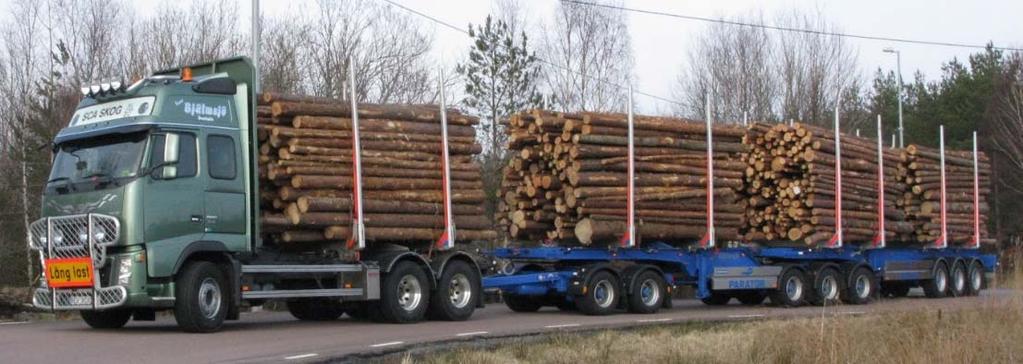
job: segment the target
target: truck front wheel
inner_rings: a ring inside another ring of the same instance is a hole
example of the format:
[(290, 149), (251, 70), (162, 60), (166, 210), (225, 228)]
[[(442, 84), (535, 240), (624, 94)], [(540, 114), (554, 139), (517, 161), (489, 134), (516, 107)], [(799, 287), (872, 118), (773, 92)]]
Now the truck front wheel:
[(428, 311), (428, 316), (433, 319), (451, 321), (462, 321), (467, 319), (473, 314), (481, 292), (481, 284), (478, 270), (463, 261), (455, 260), (448, 263), (441, 275), (437, 288), (432, 297)]
[(430, 297), (430, 284), (423, 269), (414, 263), (407, 261), (401, 261), (382, 278), (380, 304), (369, 306), (374, 311), (371, 316), (381, 321), (395, 323), (414, 323), (422, 320), (425, 314)]
[(83, 320), (91, 327), (97, 329), (116, 329), (125, 326), (132, 316), (132, 311), (127, 309), (114, 309), (116, 310), (98, 311), (80, 311), (80, 314)]
[(175, 281), (176, 291), (176, 299), (174, 311), (175, 318), (180, 328), (187, 332), (214, 332), (221, 328), (227, 314), (229, 297), (226, 293), (227, 284), (223, 272), (212, 262), (198, 261), (188, 264), (181, 272)]

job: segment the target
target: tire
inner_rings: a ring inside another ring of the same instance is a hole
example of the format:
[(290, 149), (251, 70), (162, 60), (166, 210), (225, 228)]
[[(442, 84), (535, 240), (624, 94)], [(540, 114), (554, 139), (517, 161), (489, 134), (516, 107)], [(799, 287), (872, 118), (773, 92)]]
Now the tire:
[(303, 299), (291, 300), (287, 302), (288, 311), (297, 319), (304, 321), (331, 321), (336, 320), (342, 316), (345, 312), (344, 308), (339, 300), (335, 299), (317, 298), (319, 299)]
[(833, 268), (824, 268), (816, 274), (813, 287), (811, 294), (807, 295), (807, 301), (811, 304), (817, 306), (833, 305), (840, 302), (840, 297), (845, 287), (843, 278), (839, 272)]
[(174, 310), (174, 315), (179, 327), (186, 332), (204, 333), (217, 331), (221, 328), (228, 312), (228, 304), (230, 300), (227, 290), (228, 286), (223, 273), (213, 262), (198, 261), (188, 264), (181, 272), (175, 281), (176, 293), (176, 300)]
[(530, 296), (510, 294), (502, 292), (502, 299), (508, 308), (515, 312), (521, 312), (525, 313), (538, 311), (542, 306), (538, 299)]
[(458, 260), (448, 262), (442, 273), (435, 292), (433, 292), (427, 314), (431, 319), (449, 321), (463, 321), (468, 319), (473, 313), (482, 294), (480, 275), (478, 271), (466, 262)]
[(900, 282), (893, 282), (889, 283), (885, 283), (881, 285), (881, 291), (882, 297), (891, 298), (902, 298), (908, 296), (911, 289), (911, 287), (908, 283)]
[(655, 313), (660, 309), (667, 294), (665, 281), (662, 276), (653, 271), (647, 270), (636, 277), (635, 282), (630, 289), (628, 300), (628, 308), (629, 312), (643, 314), (650, 314)]
[(763, 304), (766, 299), (768, 295), (764, 292), (760, 291), (746, 291), (735, 294), (735, 298), (743, 305), (752, 306)]
[(779, 280), (779, 288), (771, 291), (770, 296), (773, 305), (785, 307), (797, 307), (803, 305), (806, 299), (808, 288), (806, 275), (799, 269), (794, 267), (790, 267), (784, 270)]
[(947, 296), (948, 286), (948, 282), (949, 272), (945, 263), (939, 262), (934, 271), (934, 277), (931, 279), (923, 281), (922, 284), (926, 297), (931, 298), (941, 298)]
[(703, 298), (699, 299), (705, 304), (711, 306), (720, 306), (727, 305), (731, 300), (733, 298), (731, 294), (729, 294), (717, 291), (712, 291), (708, 297)]
[(621, 296), (621, 292), (619, 280), (607, 270), (597, 272), (591, 276), (586, 285), (585, 290), (583, 295), (578, 297), (576, 301), (577, 306), (582, 313), (595, 316), (612, 314), (618, 305)]
[(857, 305), (866, 304), (870, 302), (878, 292), (878, 284), (873, 273), (870, 269), (863, 267), (859, 267), (852, 271), (848, 278), (846, 289), (842, 290), (841, 300), (846, 303)]
[(80, 311), (80, 315), (87, 325), (95, 329), (115, 329), (122, 328), (132, 317), (132, 311), (127, 309), (113, 309), (115, 310), (97, 311)]
[(982, 265), (978, 262), (974, 261), (969, 266), (967, 270), (967, 277), (966, 294), (969, 296), (977, 296), (984, 287), (984, 273)]
[(381, 286), (381, 295), (379, 304), (369, 305), (371, 316), (374, 320), (392, 323), (413, 323), (421, 321), (424, 317), (430, 301), (430, 281), (422, 268), (413, 262), (400, 261), (383, 278)]
[(962, 261), (953, 264), (949, 277), (949, 287), (948, 291), (950, 296), (955, 297), (967, 296), (967, 270), (965, 265)]

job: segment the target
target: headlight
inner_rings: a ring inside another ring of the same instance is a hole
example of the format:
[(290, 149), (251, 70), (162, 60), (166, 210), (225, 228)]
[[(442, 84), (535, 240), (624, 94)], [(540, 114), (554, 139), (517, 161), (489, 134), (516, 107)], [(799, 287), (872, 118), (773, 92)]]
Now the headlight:
[(128, 285), (130, 281), (132, 274), (133, 263), (134, 261), (132, 255), (128, 255), (120, 257), (118, 267), (118, 285)]

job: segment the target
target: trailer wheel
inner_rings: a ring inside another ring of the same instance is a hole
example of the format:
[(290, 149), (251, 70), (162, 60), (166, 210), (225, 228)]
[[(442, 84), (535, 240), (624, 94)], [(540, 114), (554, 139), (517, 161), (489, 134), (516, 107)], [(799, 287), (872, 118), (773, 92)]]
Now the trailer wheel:
[(967, 291), (967, 271), (964, 263), (960, 261), (953, 264), (952, 268), (950, 272), (949, 292), (951, 296), (956, 297), (965, 296)]
[(536, 312), (542, 307), (541, 303), (535, 298), (531, 296), (502, 293), (502, 298), (508, 308), (515, 312)]
[(619, 280), (612, 274), (606, 271), (599, 271), (590, 277), (584, 291), (585, 293), (577, 299), (577, 306), (582, 313), (589, 315), (607, 315), (612, 313), (617, 306), (621, 296)]
[(808, 296), (808, 301), (812, 304), (816, 306), (832, 305), (839, 302), (842, 290), (845, 288), (841, 276), (837, 270), (833, 268), (824, 268), (816, 274), (812, 292)]
[(80, 311), (80, 315), (85, 322), (92, 328), (97, 329), (117, 329), (125, 326), (132, 316), (132, 311), (128, 309), (113, 309), (115, 310), (97, 311)]
[(714, 306), (720, 306), (727, 305), (732, 298), (733, 298), (731, 294), (729, 294), (717, 291), (712, 291), (708, 297), (701, 298), (701, 302), (707, 305)]
[(653, 271), (648, 270), (636, 277), (635, 284), (630, 287), (630, 292), (628, 302), (628, 308), (630, 312), (635, 313), (648, 314), (657, 312), (663, 304), (664, 297), (666, 296), (665, 282), (662, 276)]
[(474, 312), (481, 293), (481, 283), (478, 271), (464, 261), (454, 260), (448, 263), (441, 275), (437, 288), (432, 297), (427, 314), (431, 319), (451, 321), (462, 321), (468, 319)]
[(978, 296), (983, 287), (984, 281), (984, 274), (982, 265), (979, 262), (975, 261), (970, 264), (967, 275), (968, 279), (966, 288), (967, 288), (966, 294), (970, 296)]
[(397, 323), (414, 323), (422, 320), (425, 315), (430, 297), (429, 282), (426, 274), (420, 266), (408, 261), (400, 261), (384, 276), (381, 286), (381, 295), (379, 304), (369, 306), (372, 311), (370, 316), (383, 322)]
[(797, 307), (803, 304), (806, 298), (807, 284), (807, 280), (805, 275), (800, 269), (793, 267), (789, 267), (781, 275), (779, 281), (779, 288), (771, 291), (770, 296), (772, 304), (785, 307)]
[(882, 297), (893, 298), (902, 298), (908, 296), (911, 289), (910, 284), (903, 282), (890, 282), (888, 283), (882, 283), (881, 287), (881, 291)]
[(767, 294), (762, 291), (745, 291), (735, 294), (735, 297), (741, 304), (749, 306), (754, 306), (762, 304), (767, 298)]
[(299, 299), (287, 301), (287, 308), (290, 314), (297, 319), (304, 321), (331, 321), (340, 318), (345, 312), (345, 311), (340, 301), (336, 299), (317, 298), (315, 299)]
[(870, 303), (877, 290), (877, 283), (873, 273), (870, 269), (863, 267), (855, 269), (849, 277), (848, 286), (845, 290), (841, 298), (843, 302), (857, 305)]
[(934, 277), (931, 279), (923, 281), (922, 284), (926, 297), (931, 298), (941, 298), (946, 296), (948, 288), (948, 280), (949, 272), (945, 263), (943, 262), (939, 262), (934, 271)]

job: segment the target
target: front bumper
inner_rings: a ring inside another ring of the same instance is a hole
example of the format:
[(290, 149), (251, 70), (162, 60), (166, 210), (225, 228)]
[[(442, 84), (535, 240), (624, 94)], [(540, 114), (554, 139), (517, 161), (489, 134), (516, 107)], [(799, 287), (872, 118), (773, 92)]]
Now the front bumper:
[(37, 288), (33, 296), (33, 305), (38, 308), (50, 310), (103, 310), (122, 306), (127, 302), (128, 296), (127, 289), (123, 286), (109, 286), (111, 287), (71, 289), (59, 289)]

